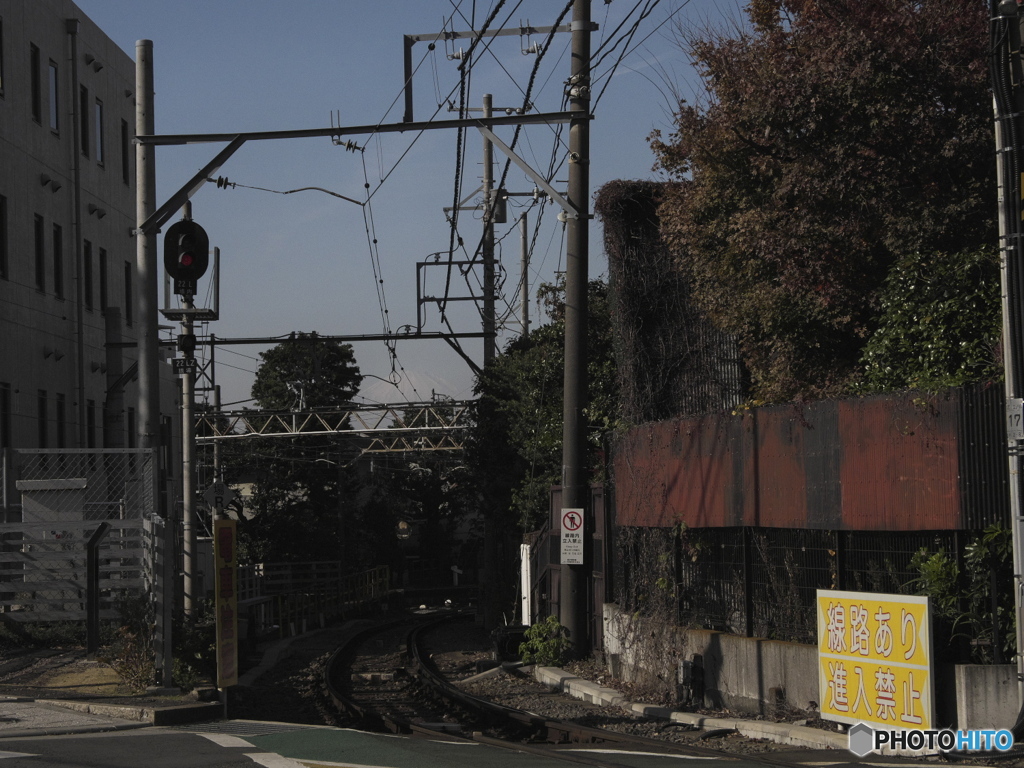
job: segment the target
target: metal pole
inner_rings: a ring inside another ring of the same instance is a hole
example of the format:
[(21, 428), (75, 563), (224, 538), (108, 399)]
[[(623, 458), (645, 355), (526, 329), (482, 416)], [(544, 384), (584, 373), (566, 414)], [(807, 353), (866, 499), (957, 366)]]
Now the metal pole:
[[(197, 605), (195, 591), (195, 579), (197, 534), (195, 522), (195, 490), (196, 486), (195, 469), (195, 452), (196, 438), (194, 411), (195, 373), (193, 369), (187, 369), (182, 378), (182, 477), (183, 499), (182, 513), (183, 517), (183, 570), (184, 614), (191, 617)], [(186, 314), (181, 322), (181, 334), (187, 338), (193, 335), (193, 318), (191, 314)], [(185, 297), (186, 308), (193, 309), (195, 305), (190, 297)]]
[[(1019, 331), (1013, 327), (1020, 322), (1016, 304), (1020, 299), (1016, 286), (1016, 276), (1022, 267), (1017, 249), (1017, 235), (1010, 230), (1010, 222), (1017, 218), (1015, 214), (1008, 217), (1006, 208), (1015, 209), (1014, 196), (1019, 193), (1017, 185), (1009, 182), (1013, 175), (1005, 142), (1002, 121), (997, 120), (996, 125), (999, 198), (999, 227), (1001, 244), (1003, 325), (1004, 386), (1007, 406), (1008, 424), (1012, 420), (1014, 406), (1020, 412), (1021, 389), (1017, 374), (1018, 364), (1022, 350), (1018, 346)], [(1019, 705), (1024, 713), (1024, 625), (1022, 621), (1021, 578), (1024, 572), (1022, 535), (1021, 440), (1012, 434), (1008, 434), (1009, 500), (1013, 557), (1013, 584), (1015, 604), (1017, 649), (1016, 655)]]
[(1019, 85), (1021, 74), (1019, 10), (1015, 3), (1000, 3), (992, 0), (993, 36), (992, 40), (994, 101), (997, 170), (1003, 328), (1004, 383), (1006, 400), (1010, 519), (1013, 555), (1013, 582), (1016, 624), (1018, 701), (1021, 709), (1013, 733), (1020, 739), (1020, 726), (1024, 717), (1024, 623), (1022, 615), (1022, 579), (1024, 575), (1024, 531), (1022, 527), (1022, 478), (1021, 452), (1024, 447), (1020, 428), (1024, 354), (1024, 324), (1021, 311), (1022, 288), (1021, 283), (1024, 260), (1021, 239), (1022, 194), (1020, 170), (1022, 124), (1019, 116), (1024, 97)]
[[(485, 369), (495, 358), (496, 339), (495, 296), (494, 228), (493, 147), (489, 139), (484, 136), (483, 147), (483, 221), (484, 227), (482, 245), (483, 275), (483, 316), (484, 350), (483, 361)], [(483, 115), (485, 120), (492, 116), (492, 94), (484, 94), (483, 99)]]
[(98, 550), (101, 542), (111, 527), (109, 523), (104, 521), (99, 524), (87, 543), (87, 655), (91, 659), (100, 647), (100, 623), (99, 619), (100, 605), (100, 581), (99, 558)]
[[(136, 146), (136, 236), (137, 246), (136, 263), (137, 273), (135, 294), (138, 310), (138, 428), (141, 448), (155, 450), (159, 448), (158, 326), (157, 313), (158, 287), (157, 277), (156, 234), (143, 231), (142, 225), (156, 209), (155, 148), (138, 142)], [(165, 519), (165, 554), (157, 614), (156, 660), (163, 686), (170, 685), (173, 670), (171, 629), (174, 592), (174, 529), (169, 510), (165, 508), (159, 511)], [(154, 95), (153, 44), (151, 40), (139, 40), (136, 44), (136, 135), (152, 135), (155, 130), (153, 103)], [(158, 461), (155, 468), (158, 505), (164, 497), (162, 479)]]
[[(220, 450), (219, 442), (215, 441), (213, 444), (213, 478), (214, 482), (222, 482), (223, 480), (221, 469)], [(213, 407), (214, 419), (219, 418), (221, 410), (221, 390), (220, 385), (213, 384)], [(213, 372), (213, 351), (215, 347), (211, 345), (210, 364), (211, 375)], [(213, 334), (211, 334), (211, 339), (213, 338)]]
[[(137, 276), (135, 292), (138, 310), (139, 389), (138, 418), (140, 447), (155, 449), (159, 447), (159, 425), (160, 409), (158, 371), (158, 295), (156, 233), (137, 231)], [(152, 41), (141, 40), (136, 43), (137, 58), (136, 109), (136, 135), (150, 134), (154, 129)], [(139, 228), (156, 209), (155, 152), (153, 147), (140, 143), (136, 145), (137, 221)]]
[(524, 210), (520, 216), (521, 246), (521, 330), (522, 336), (527, 336), (529, 332), (529, 259), (527, 214)]
[(589, 621), (587, 599), (587, 569), (592, 566), (593, 517), (588, 498), (586, 447), (587, 359), (586, 352), (588, 307), (589, 149), (590, 43), (591, 28), (590, 0), (575, 0), (572, 25), (572, 59), (570, 85), (570, 111), (575, 117), (570, 121), (569, 141), (568, 200), (577, 212), (567, 217), (564, 370), (562, 499), (563, 508), (584, 508), (584, 565), (563, 565), (560, 586), (560, 622), (567, 628), (577, 654), (584, 655), (589, 652)]

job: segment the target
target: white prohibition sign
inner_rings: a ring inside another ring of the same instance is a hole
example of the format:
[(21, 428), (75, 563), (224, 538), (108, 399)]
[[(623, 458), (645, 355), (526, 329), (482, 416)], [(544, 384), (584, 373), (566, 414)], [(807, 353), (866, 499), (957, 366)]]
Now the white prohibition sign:
[(580, 530), (583, 523), (583, 517), (579, 510), (572, 509), (563, 511), (562, 522), (563, 530), (574, 531)]

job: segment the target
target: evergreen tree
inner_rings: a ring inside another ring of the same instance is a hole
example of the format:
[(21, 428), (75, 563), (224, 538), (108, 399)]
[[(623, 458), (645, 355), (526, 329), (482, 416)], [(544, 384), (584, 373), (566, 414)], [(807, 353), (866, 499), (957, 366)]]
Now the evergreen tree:
[[(351, 439), (332, 435), (256, 438), (243, 441), (231, 460), (237, 474), (249, 474), (253, 483), (253, 494), (247, 510), (248, 518), (240, 525), (240, 541), (245, 559), (251, 562), (338, 560), (347, 552), (352, 559), (362, 549), (345, 545), (345, 539), (359, 536), (354, 495), (358, 486), (350, 464), (360, 450)], [(270, 411), (301, 412), (345, 409), (358, 390), (361, 377), (350, 345), (302, 333), (262, 353), (252, 390), (253, 398), (272, 426)], [(307, 421), (305, 427), (296, 415), (299, 431), (317, 431), (317, 425)], [(361, 559), (346, 564), (353, 571), (372, 564)]]

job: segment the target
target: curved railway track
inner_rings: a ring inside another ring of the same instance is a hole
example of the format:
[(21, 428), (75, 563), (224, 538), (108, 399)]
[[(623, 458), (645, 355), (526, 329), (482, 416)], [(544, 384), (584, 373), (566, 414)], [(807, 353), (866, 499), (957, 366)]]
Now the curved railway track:
[[(334, 705), (369, 729), (437, 737), (443, 732), (445, 739), (462, 738), (507, 749), (534, 753), (579, 764), (602, 766), (619, 766), (609, 754), (599, 757), (564, 750), (581, 745), (598, 745), (610, 750), (708, 758), (735, 758), (786, 768), (799, 764), (780, 756), (747, 753), (742, 756), (702, 745), (645, 737), (544, 716), (500, 704), (470, 694), (451, 682), (426, 649), (428, 637), (443, 622), (470, 618), (469, 614), (450, 615), (398, 622), (360, 632), (334, 654), (326, 668), (327, 688)], [(368, 642), (374, 644), (377, 655), (384, 651), (384, 659), (402, 659), (399, 665), (389, 670), (353, 671), (352, 665)]]

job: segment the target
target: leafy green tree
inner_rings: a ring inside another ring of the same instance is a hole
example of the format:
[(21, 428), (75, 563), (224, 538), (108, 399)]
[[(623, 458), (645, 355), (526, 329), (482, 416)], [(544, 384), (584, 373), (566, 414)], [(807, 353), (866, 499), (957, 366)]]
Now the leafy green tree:
[[(421, 568), (431, 569), (438, 586), (450, 585), (452, 581), (451, 566), (458, 566), (467, 574), (478, 566), (478, 550), (483, 532), (478, 520), (479, 498), (462, 455), (448, 452), (424, 452), (410, 456), (388, 455), (375, 460), (371, 481), (374, 488), (372, 515), (381, 522), (383, 536), (391, 559), (387, 561), (396, 572), (405, 567), (401, 554), (417, 558)], [(400, 522), (408, 526), (410, 539), (396, 541), (396, 530)]]
[(916, 253), (901, 259), (892, 267), (880, 294), (878, 326), (865, 345), (862, 358), (863, 374), (857, 390), (867, 393), (912, 388), (932, 391), (973, 382), (999, 380), (1002, 373), (998, 350), (1002, 327), (999, 262), (995, 247), (955, 254), (936, 253), (926, 254)]
[(694, 33), (686, 43), (703, 75), (707, 98), (699, 105), (681, 103), (672, 135), (651, 137), (659, 166), (672, 179), (660, 211), (664, 235), (691, 281), (700, 308), (718, 327), (736, 337), (752, 375), (755, 399), (774, 401), (840, 394), (854, 377), (863, 346), (874, 330), (880, 290), (891, 266), (902, 255), (970, 252), (995, 239), (995, 191), (990, 96), (987, 81), (987, 6), (974, 0), (753, 0), (748, 4), (749, 27), (740, 31)]
[[(562, 440), (564, 355), (564, 299), (561, 287), (549, 286), (544, 292), (552, 322), (510, 342), (502, 354), (478, 376), (475, 391), (478, 396), (476, 426), (469, 457), (485, 497), (485, 506), (524, 531), (537, 529), (547, 517), (549, 488), (560, 481)], [(587, 412), (591, 470), (595, 482), (603, 477), (602, 438), (616, 420), (617, 391), (608, 306), (608, 286), (602, 281), (589, 283), (588, 364), (588, 401)]]
[[(484, 565), (487, 570), (480, 599), (486, 620), (497, 624), (496, 616), (512, 613), (517, 573), (518, 546), (524, 532), (539, 529), (548, 517), (550, 486), (560, 483), (564, 362), (564, 293), (561, 286), (547, 286), (542, 292), (552, 322), (509, 342), (505, 349), (477, 378), (475, 428), (465, 456), (476, 482), (485, 528)], [(595, 483), (603, 479), (602, 438), (615, 420), (617, 399), (606, 283), (592, 280), (589, 285), (588, 362), (588, 405), (586, 409), (592, 477)]]
[(315, 332), (292, 334), (292, 338), (260, 354), (261, 363), (256, 375), (251, 394), (259, 408), (266, 410), (310, 410), (346, 407), (358, 391), (362, 379), (351, 345), (320, 337)]
[[(230, 461), (237, 478), (247, 474), (254, 484), (247, 518), (240, 524), (240, 543), (244, 558), (251, 562), (272, 561), (337, 560), (345, 553), (344, 539), (358, 535), (354, 497), (358, 484), (349, 463), (358, 455), (358, 448), (350, 441), (334, 435), (271, 437), (241, 441)], [(361, 377), (350, 345), (301, 333), (263, 353), (251, 393), (262, 411), (309, 411), (346, 408), (358, 390)]]

